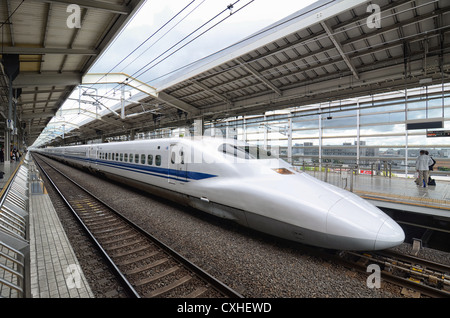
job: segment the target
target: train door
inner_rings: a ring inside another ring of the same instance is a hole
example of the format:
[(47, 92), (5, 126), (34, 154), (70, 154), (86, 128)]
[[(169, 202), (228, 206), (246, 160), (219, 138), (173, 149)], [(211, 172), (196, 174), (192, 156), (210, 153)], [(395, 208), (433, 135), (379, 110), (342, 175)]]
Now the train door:
[(183, 183), (187, 181), (187, 163), (185, 159), (185, 150), (183, 146), (179, 144), (171, 144), (169, 151), (169, 160), (168, 179), (169, 183), (175, 184), (179, 183)]

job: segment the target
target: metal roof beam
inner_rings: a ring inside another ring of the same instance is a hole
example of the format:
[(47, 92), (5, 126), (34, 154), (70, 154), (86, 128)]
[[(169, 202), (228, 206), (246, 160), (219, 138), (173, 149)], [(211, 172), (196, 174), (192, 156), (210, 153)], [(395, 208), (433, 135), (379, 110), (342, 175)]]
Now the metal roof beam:
[(341, 45), (336, 39), (331, 29), (327, 24), (326, 21), (319, 22), (335, 46), (341, 56), (353, 74), (356, 79), (359, 79), (359, 75), (355, 67), (351, 61), (345, 53), (342, 46)]
[(54, 86), (66, 86), (77, 85), (81, 83), (81, 74), (76, 72), (64, 72), (61, 74), (34, 74), (20, 73), (14, 81), (13, 86), (14, 88), (25, 87)]
[(191, 105), (172, 96), (164, 92), (159, 92), (155, 98), (166, 103), (167, 104), (191, 114), (192, 115), (197, 115), (201, 112), (200, 111), (199, 109)]
[(279, 89), (262, 75), (248, 63), (245, 62), (242, 58), (238, 58), (237, 61), (248, 71), (252, 74), (259, 80), (276, 93), (277, 95), (282, 96), (282, 91)]
[(37, 118), (46, 118), (55, 116), (55, 112), (43, 112), (39, 113), (25, 113), (21, 115), (21, 119), (23, 120), (27, 120)]
[(35, 100), (31, 100), (19, 102), (16, 103), (17, 106), (30, 106), (35, 104), (48, 103), (54, 103), (59, 101), (60, 99), (58, 98), (56, 99), (49, 99)]
[(32, 0), (30, 1), (50, 3), (68, 4), (66, 5), (74, 4), (90, 9), (96, 9), (113, 13), (127, 15), (131, 13), (131, 8), (127, 7), (128, 6), (114, 4), (101, 1), (87, 0)]
[(157, 92), (155, 88), (128, 75), (123, 73), (104, 73), (106, 74), (98, 73), (94, 73), (90, 74), (86, 74), (83, 78), (82, 84), (99, 84), (114, 83), (126, 85), (134, 88), (156, 99), (164, 102), (176, 108), (180, 109), (193, 115), (199, 114), (199, 109), (166, 93), (162, 92)]
[(74, 55), (92, 55), (94, 56), (98, 55), (99, 51), (92, 49), (83, 49), (61, 48), (54, 48), (32, 47), (8, 46), (4, 46), (1, 53), (8, 54), (31, 55), (57, 54)]
[(232, 104), (231, 100), (216, 92), (211, 88), (210, 88), (204, 84), (196, 80), (191, 80), (191, 82), (200, 87), (205, 91), (213, 95), (222, 100), (228, 104)]
[[(12, 18), (11, 5), (10, 0), (6, 1), (7, 13), (7, 17), (10, 17), (9, 21), (10, 23), (8, 24), (10, 35), (11, 43), (14, 47), (15, 43), (14, 34), (14, 27), (12, 22), (11, 19)], [(2, 41), (3, 43), (3, 39), (2, 37)]]
[(63, 89), (46, 89), (44, 90), (23, 90), (21, 94), (21, 96), (26, 95), (42, 94), (57, 93), (63, 93), (67, 91)]

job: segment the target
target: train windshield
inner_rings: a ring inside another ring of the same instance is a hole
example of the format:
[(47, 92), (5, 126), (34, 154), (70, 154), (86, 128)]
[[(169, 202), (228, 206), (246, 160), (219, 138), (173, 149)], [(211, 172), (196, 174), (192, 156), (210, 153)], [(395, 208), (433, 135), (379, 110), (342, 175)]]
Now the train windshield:
[(235, 145), (231, 144), (225, 143), (220, 145), (218, 149), (221, 152), (231, 155), (238, 158), (247, 159), (275, 159), (278, 157), (270, 151), (265, 149), (258, 146), (250, 146), (252, 145), (240, 146)]

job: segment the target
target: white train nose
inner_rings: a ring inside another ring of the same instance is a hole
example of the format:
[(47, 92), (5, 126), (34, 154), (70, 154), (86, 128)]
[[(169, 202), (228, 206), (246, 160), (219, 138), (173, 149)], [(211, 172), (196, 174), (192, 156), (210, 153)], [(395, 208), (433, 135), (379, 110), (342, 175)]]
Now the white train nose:
[(327, 217), (327, 225), (326, 225), (329, 244), (337, 244), (334, 242), (339, 242), (341, 249), (358, 250), (377, 250), (384, 249), (396, 246), (402, 243), (404, 239), (404, 233), (400, 226), (387, 215), (383, 212), (368, 202), (353, 194), (349, 194), (337, 202), (329, 209)]
[(385, 249), (393, 247), (403, 243), (405, 236), (403, 229), (394, 221), (391, 219), (387, 219), (381, 226), (376, 236), (374, 249), (377, 250)]

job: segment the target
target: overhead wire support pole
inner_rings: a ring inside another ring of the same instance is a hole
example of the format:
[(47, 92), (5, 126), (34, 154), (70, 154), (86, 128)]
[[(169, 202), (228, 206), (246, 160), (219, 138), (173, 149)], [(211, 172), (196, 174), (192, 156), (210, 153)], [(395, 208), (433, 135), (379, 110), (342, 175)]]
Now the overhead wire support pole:
[(125, 84), (121, 84), (121, 118), (122, 120), (125, 119)]
[(11, 141), (12, 137), (11, 130), (13, 124), (12, 121), (12, 104), (13, 90), (12, 85), (13, 85), (11, 76), (8, 76), (9, 81), (8, 86), (8, 123), (6, 128), (5, 141), (5, 162), (10, 162), (10, 153)]
[(292, 113), (290, 113), (288, 117), (288, 156), (288, 162), (291, 164), (293, 164), (292, 151), (292, 147), (293, 139), (292, 141), (293, 136), (292, 135), (293, 129), (292, 124), (293, 126)]
[(333, 43), (344, 61), (352, 72), (355, 78), (359, 80), (359, 75), (355, 67), (349, 58), (344, 51), (343, 47), (342, 46), (337, 40), (334, 35), (331, 29), (325, 21), (319, 23), (321, 24), (321, 25)]

